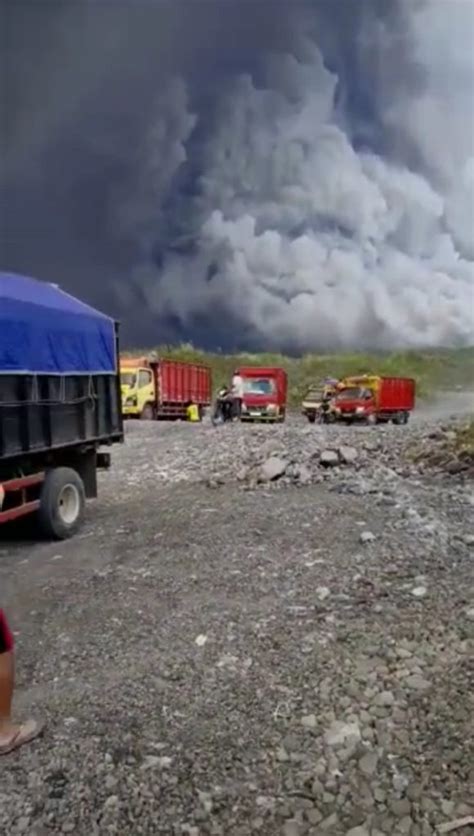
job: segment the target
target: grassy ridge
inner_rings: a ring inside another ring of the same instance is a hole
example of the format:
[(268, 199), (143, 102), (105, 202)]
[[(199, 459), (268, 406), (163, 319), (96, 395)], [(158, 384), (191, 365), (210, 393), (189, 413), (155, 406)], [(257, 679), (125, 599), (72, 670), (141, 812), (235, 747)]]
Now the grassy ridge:
[[(420, 351), (407, 351), (388, 354), (365, 354), (361, 353), (333, 354), (308, 354), (299, 358), (267, 353), (226, 355), (221, 353), (207, 353), (196, 349), (191, 345), (183, 345), (176, 347), (160, 346), (153, 350), (160, 356), (184, 361), (205, 363), (211, 367), (216, 390), (222, 383), (229, 381), (234, 369), (240, 365), (277, 366), (285, 368), (289, 377), (289, 400), (292, 405), (299, 404), (308, 386), (328, 376), (341, 377), (351, 374), (374, 373), (378, 374), (413, 377), (417, 382), (418, 396), (427, 397), (437, 389), (474, 385), (474, 348), (446, 350)], [(148, 354), (144, 351), (130, 352), (129, 355)]]
[(456, 442), (456, 447), (459, 453), (467, 453), (474, 458), (474, 419), (458, 430)]

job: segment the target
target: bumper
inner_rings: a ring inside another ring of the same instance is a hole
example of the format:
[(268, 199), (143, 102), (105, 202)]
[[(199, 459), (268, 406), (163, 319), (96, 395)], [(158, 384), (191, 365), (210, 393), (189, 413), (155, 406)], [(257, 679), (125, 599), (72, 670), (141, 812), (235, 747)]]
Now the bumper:
[(137, 406), (128, 406), (122, 405), (122, 413), (123, 417), (137, 417), (139, 414), (139, 410)]
[(282, 416), (273, 416), (263, 415), (259, 416), (251, 415), (253, 416), (247, 415), (241, 416), (241, 421), (249, 423), (252, 422), (256, 422), (275, 423), (282, 420)]
[(284, 417), (284, 413), (280, 410), (277, 412), (269, 412), (264, 408), (249, 408), (246, 410), (242, 410), (241, 417), (241, 421), (254, 422), (252, 421), (265, 422), (276, 422), (281, 421)]
[(362, 421), (367, 420), (368, 416), (366, 413), (352, 413), (348, 412), (346, 413), (336, 413), (336, 419), (342, 421)]

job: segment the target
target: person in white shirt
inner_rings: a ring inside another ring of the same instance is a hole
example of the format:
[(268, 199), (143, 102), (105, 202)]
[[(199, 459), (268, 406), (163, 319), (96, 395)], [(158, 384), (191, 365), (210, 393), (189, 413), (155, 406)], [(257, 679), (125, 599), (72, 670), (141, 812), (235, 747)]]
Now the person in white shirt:
[(232, 380), (232, 394), (234, 402), (234, 416), (240, 419), (242, 412), (242, 403), (244, 395), (244, 385), (243, 380), (237, 369), (234, 373)]

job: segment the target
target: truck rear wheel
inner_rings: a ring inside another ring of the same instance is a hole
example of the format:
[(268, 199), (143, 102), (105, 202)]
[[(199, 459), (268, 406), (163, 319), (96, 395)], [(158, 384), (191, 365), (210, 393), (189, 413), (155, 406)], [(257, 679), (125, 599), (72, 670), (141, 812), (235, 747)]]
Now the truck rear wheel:
[(146, 404), (143, 408), (140, 416), (141, 420), (146, 420), (150, 421), (154, 419), (154, 410), (152, 405), (150, 404)]
[(38, 512), (38, 521), (43, 534), (50, 538), (58, 540), (64, 540), (75, 534), (82, 524), (85, 508), (85, 494), (84, 485), (81, 478), (77, 472), (71, 468), (65, 467), (59, 467), (48, 472), (42, 487), (40, 498), (40, 506)]
[(314, 424), (316, 421), (316, 414), (314, 413), (308, 413), (307, 416), (309, 423)]

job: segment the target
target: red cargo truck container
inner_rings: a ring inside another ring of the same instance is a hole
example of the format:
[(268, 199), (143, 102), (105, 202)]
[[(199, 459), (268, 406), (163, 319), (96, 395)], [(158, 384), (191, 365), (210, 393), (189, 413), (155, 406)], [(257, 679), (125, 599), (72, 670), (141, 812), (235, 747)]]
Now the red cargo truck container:
[(147, 420), (162, 419), (185, 418), (187, 404), (191, 402), (197, 405), (201, 411), (211, 403), (212, 384), (210, 368), (204, 365), (165, 359), (142, 358), (121, 358), (121, 369), (122, 411), (124, 418), (139, 418)]
[(360, 376), (346, 379), (334, 402), (334, 412), (337, 419), (348, 422), (361, 421), (372, 423), (381, 423), (391, 421), (396, 424), (406, 424), (415, 405), (415, 395), (416, 385), (414, 380), (409, 378), (370, 376)]
[(240, 367), (237, 372), (243, 378), (244, 394), (242, 408), (242, 421), (262, 421), (281, 422), (285, 420), (287, 400), (287, 375), (284, 369), (275, 367)]
[(212, 380), (210, 368), (204, 365), (164, 359), (150, 364), (154, 375), (156, 396), (155, 405), (156, 417), (186, 417), (186, 405), (191, 401), (202, 409), (210, 405), (212, 394)]

